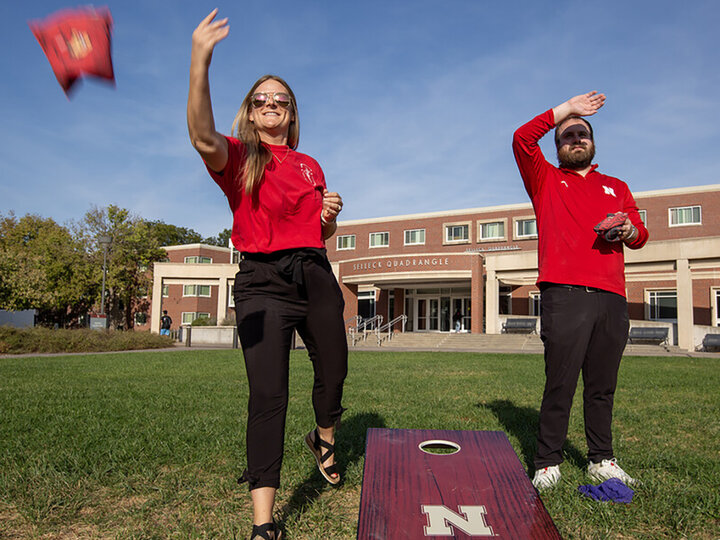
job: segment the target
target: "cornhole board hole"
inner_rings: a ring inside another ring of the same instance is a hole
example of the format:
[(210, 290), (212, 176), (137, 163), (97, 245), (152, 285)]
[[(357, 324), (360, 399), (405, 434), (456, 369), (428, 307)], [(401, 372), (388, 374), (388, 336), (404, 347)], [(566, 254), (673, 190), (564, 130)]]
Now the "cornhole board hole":
[(498, 431), (468, 431), (389, 429), (370, 428), (367, 434), (366, 450), (357, 540), (391, 540), (437, 538), (560, 539), (559, 534), (504, 432)]

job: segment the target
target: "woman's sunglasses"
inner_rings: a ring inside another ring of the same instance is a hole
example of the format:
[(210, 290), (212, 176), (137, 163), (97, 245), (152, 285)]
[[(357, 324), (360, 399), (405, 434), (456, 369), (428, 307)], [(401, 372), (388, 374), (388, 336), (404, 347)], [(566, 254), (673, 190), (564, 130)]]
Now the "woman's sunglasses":
[(274, 92), (270, 93), (266, 92), (259, 92), (251, 95), (251, 103), (254, 108), (260, 108), (268, 104), (270, 98), (277, 105), (283, 108), (289, 108), (292, 103), (291, 97), (286, 92)]

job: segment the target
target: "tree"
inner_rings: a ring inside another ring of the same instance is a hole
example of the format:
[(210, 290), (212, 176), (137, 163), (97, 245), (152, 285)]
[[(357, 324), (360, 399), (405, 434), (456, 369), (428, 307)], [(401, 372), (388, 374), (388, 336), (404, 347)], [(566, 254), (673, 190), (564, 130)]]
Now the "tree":
[(134, 324), (134, 314), (138, 312), (145, 313), (149, 307), (148, 294), (152, 281), (151, 267), (152, 263), (166, 259), (167, 254), (161, 247), (156, 231), (150, 223), (131, 215), (129, 211), (110, 204), (105, 210), (95, 207), (87, 212), (81, 226), (81, 232), (91, 249), (91, 257), (94, 261), (94, 267), (102, 271), (103, 250), (97, 241), (98, 236), (105, 235), (111, 237), (111, 243), (108, 249), (106, 309), (112, 325), (122, 324), (126, 328), (132, 328)]
[(51, 219), (33, 215), (27, 215), (19, 219), (12, 213), (7, 216), (0, 215), (0, 308), (11, 310), (36, 309), (38, 313), (38, 320), (41, 324), (67, 326), (78, 324), (79, 318), (86, 314), (99, 287), (95, 286), (89, 261), (83, 243), (72, 236), (71, 232)]
[(217, 246), (224, 247), (229, 247), (229, 244), (231, 236), (231, 229), (227, 228), (214, 237), (209, 237), (205, 239), (204, 243)]
[(163, 221), (146, 221), (143, 222), (149, 229), (151, 233), (157, 240), (160, 246), (182, 245), (203, 242), (203, 238), (201, 234), (191, 229), (186, 228), (164, 223)]

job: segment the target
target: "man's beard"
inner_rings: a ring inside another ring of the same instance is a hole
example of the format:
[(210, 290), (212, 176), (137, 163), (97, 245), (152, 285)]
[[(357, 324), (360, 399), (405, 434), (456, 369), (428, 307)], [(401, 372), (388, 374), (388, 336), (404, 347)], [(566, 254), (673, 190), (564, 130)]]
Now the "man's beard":
[(595, 147), (593, 142), (590, 142), (582, 152), (574, 152), (572, 147), (565, 145), (558, 149), (557, 154), (560, 167), (572, 170), (579, 170), (584, 169), (590, 166), (595, 155)]

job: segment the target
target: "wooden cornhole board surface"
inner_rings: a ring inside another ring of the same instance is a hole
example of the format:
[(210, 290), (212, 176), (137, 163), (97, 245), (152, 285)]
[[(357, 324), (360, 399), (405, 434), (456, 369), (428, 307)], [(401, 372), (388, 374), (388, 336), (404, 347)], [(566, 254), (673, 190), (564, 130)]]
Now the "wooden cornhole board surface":
[[(368, 430), (357, 540), (390, 540), (442, 538), (560, 539), (559, 534), (504, 432), (496, 431), (410, 430), (372, 428)], [(462, 448), (455, 454), (429, 454), (419, 448), (420, 443), (434, 440), (450, 441)]]

